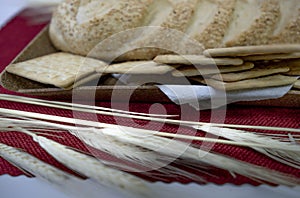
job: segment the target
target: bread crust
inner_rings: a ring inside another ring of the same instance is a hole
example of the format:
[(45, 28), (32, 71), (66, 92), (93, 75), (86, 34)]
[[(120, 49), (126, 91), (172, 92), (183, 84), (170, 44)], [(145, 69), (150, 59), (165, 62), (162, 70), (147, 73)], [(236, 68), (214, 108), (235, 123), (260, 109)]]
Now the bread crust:
[[(93, 51), (92, 57), (107, 60), (117, 59), (117, 61), (138, 60), (147, 60), (152, 59), (157, 55), (177, 53), (183, 55), (200, 55), (205, 48), (213, 48), (239, 46), (260, 45), (265, 45), (277, 43), (283, 44), (290, 43), (300, 43), (300, 8), (297, 17), (289, 22), (281, 33), (275, 36), (273, 34), (276, 27), (283, 27), (284, 22), (279, 25), (281, 9), (286, 10), (285, 7), (280, 7), (283, 0), (240, 0), (240, 4), (252, 7), (252, 12), (256, 6), (259, 10), (260, 16), (255, 18), (255, 14), (251, 13), (249, 20), (249, 25), (244, 25), (240, 30), (234, 31), (229, 31), (234, 29), (235, 25), (231, 26), (239, 18), (232, 18), (241, 12), (237, 4), (238, 0), (164, 0), (160, 1), (150, 0), (67, 0), (60, 4), (54, 13), (52, 19), (49, 32), (51, 40), (56, 48), (63, 51), (85, 56), (90, 55), (90, 52), (100, 43), (105, 43), (104, 48)], [(141, 34), (128, 32), (117, 39), (111, 40), (107, 39), (116, 34), (133, 29), (153, 25), (163, 28), (160, 30), (141, 31)], [(204, 11), (208, 7), (210, 13), (206, 15), (201, 14), (198, 10)], [(116, 52), (119, 48), (130, 49), (120, 54)], [(203, 19), (197, 21), (197, 16), (203, 16)], [(168, 30), (173, 30), (179, 32), (174, 37), (174, 32)], [(182, 41), (189, 37), (192, 38), (188, 41)], [(210, 17), (206, 24), (205, 17)], [(209, 5), (216, 6), (210, 9)], [(196, 31), (199, 25), (199, 32)], [(200, 6), (204, 3), (204, 7)]]
[(213, 48), (220, 47), (225, 33), (228, 28), (229, 24), (232, 19), (232, 16), (235, 8), (236, 0), (217, 0), (215, 3), (217, 4), (218, 10), (213, 18), (212, 22), (206, 27), (205, 27), (203, 31), (199, 32), (199, 34), (195, 35), (194, 38), (206, 48)]
[(300, 43), (300, 9), (299, 7), (297, 17), (290, 22), (282, 32), (271, 39), (270, 40), (269, 44), (285, 44), (290, 43), (288, 44)]
[[(99, 43), (105, 39), (116, 33), (129, 29), (141, 26), (143, 19), (147, 14), (147, 6), (151, 4), (154, 0), (122, 0), (115, 3), (112, 6), (103, 16), (95, 16), (86, 22), (78, 23), (77, 16), (80, 6), (84, 6), (80, 0), (67, 0), (59, 5), (57, 9), (54, 13), (52, 19), (49, 32), (51, 40), (56, 47), (61, 50), (81, 55), (86, 55)], [(104, 4), (105, 0), (100, 0), (99, 5)], [(92, 0), (91, 2), (96, 0)]]
[[(160, 19), (163, 21), (160, 25), (161, 29), (159, 29), (152, 31), (150, 27), (149, 32), (148, 32), (141, 36), (136, 41), (128, 44), (134, 46), (135, 50), (128, 52), (117, 58), (118, 61), (133, 60), (144, 60), (142, 59), (150, 60), (158, 55), (174, 53), (185, 54), (202, 54), (203, 48), (198, 44), (200, 46), (193, 46), (194, 40), (188, 40), (183, 42), (186, 44), (180, 44), (180, 42), (183, 38), (185, 36), (183, 32), (185, 31), (194, 13), (195, 5), (197, 1), (191, 0), (181, 1), (177, 2), (173, 0), (170, 1), (172, 8), (170, 14), (164, 19)], [(189, 45), (192, 47), (184, 47), (184, 45)]]
[(279, 1), (277, 0), (256, 0), (257, 3), (261, 3), (261, 5), (260, 9), (261, 13), (260, 17), (255, 20), (253, 24), (245, 31), (241, 33), (231, 40), (227, 41), (223, 44), (227, 47), (238, 46), (262, 45), (268, 44), (270, 36), (273, 32), (278, 21), (280, 16), (280, 8)]

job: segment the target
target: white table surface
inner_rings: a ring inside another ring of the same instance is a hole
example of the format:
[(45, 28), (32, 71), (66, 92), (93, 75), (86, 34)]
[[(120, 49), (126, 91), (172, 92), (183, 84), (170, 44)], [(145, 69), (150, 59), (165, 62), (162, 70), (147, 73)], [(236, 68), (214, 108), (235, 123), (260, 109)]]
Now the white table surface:
[[(206, 198), (222, 198), (226, 197), (235, 198), (251, 198), (255, 197), (258, 198), (262, 197), (267, 198), (300, 198), (300, 188), (295, 188), (293, 189), (285, 187), (273, 188), (265, 186), (258, 187), (244, 186), (240, 187), (228, 185), (222, 186), (209, 185), (201, 186), (191, 185), (193, 186), (187, 186), (182, 190), (196, 189), (197, 194), (193, 197)], [(5, 175), (0, 177), (0, 198), (25, 198), (23, 197), (37, 198), (43, 197), (44, 198), (65, 198), (70, 197), (63, 193), (53, 188), (37, 179), (30, 179), (23, 176), (19, 177), (12, 177)], [(0, 27), (3, 27), (10, 18), (14, 16), (17, 12), (23, 8), (26, 4), (25, 0), (0, 0)], [(172, 187), (178, 188), (178, 184), (173, 184)], [(174, 198), (176, 197), (174, 194)]]

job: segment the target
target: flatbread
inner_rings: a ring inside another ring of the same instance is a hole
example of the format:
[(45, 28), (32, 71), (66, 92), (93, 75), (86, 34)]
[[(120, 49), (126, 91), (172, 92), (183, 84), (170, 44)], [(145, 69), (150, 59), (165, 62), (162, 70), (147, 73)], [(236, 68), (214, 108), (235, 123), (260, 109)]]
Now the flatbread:
[(204, 56), (198, 55), (158, 55), (154, 60), (155, 62), (167, 64), (173, 64), (178, 65), (176, 64), (191, 65), (217, 65), (221, 66), (221, 65), (225, 66), (226, 65), (241, 65), (243, 64), (243, 60), (238, 58), (209, 58)]
[[(253, 79), (234, 82), (226, 83), (227, 82), (218, 81), (214, 79), (210, 79), (202, 80), (199, 82), (204, 83), (217, 89), (229, 91), (233, 91), (249, 89), (256, 89), (261, 88), (274, 87), (288, 85), (292, 85), (296, 82), (298, 78), (296, 77), (292, 77), (281, 75), (275, 75), (271, 76)], [(195, 78), (191, 79), (196, 81), (199, 79)]]
[(300, 80), (297, 80), (294, 84), (293, 88), (300, 89)]
[(205, 75), (209, 75), (221, 73), (226, 73), (242, 71), (249, 70), (253, 68), (254, 68), (254, 64), (252, 63), (247, 62), (240, 66), (232, 66), (214, 67), (196, 68), (198, 67), (180, 67), (172, 72), (172, 75), (176, 77), (181, 77), (185, 76), (187, 77)]
[(272, 68), (274, 69), (269, 68), (263, 69), (259, 69), (255, 68), (251, 70), (242, 72), (232, 73), (221, 74), (212, 76), (212, 78), (218, 80), (222, 80), (225, 82), (230, 82), (239, 81), (243, 80), (256, 78), (266, 76), (280, 73), (284, 73), (289, 72), (290, 69), (287, 67), (284, 67), (280, 68)]
[(256, 63), (256, 67), (261, 69), (270, 68), (268, 69), (281, 68), (288, 67), (290, 70), (284, 74), (286, 75), (295, 76), (299, 76), (300, 74), (300, 60), (298, 59), (294, 59), (296, 60), (282, 60), (278, 62), (272, 61), (261, 63)]
[(249, 46), (243, 46), (235, 47), (223, 48), (209, 49), (204, 51), (203, 54), (208, 57), (237, 57), (242, 56), (259, 55), (280, 54), (286, 54), (300, 52), (300, 44), (275, 44), (273, 45), (269, 45)]
[(99, 60), (71, 54), (67, 53), (60, 52), (40, 57), (26, 61), (14, 64), (9, 65), (6, 69), (7, 72), (29, 79), (35, 81), (45, 84), (49, 84), (58, 87), (63, 88), (71, 86), (74, 83), (76, 79), (80, 79), (93, 73), (95, 73), (96, 68), (103, 68), (108, 64)]
[(125, 62), (109, 65), (106, 67), (102, 67), (96, 70), (97, 73), (114, 74), (164, 74), (171, 71), (175, 69), (175, 68), (170, 66), (158, 63), (151, 61), (127, 61), (129, 62)]
[(295, 59), (299, 59), (300, 57), (300, 52), (296, 53), (282, 54), (261, 55), (253, 56), (247, 56), (243, 58), (246, 61), (269, 61), (280, 60)]

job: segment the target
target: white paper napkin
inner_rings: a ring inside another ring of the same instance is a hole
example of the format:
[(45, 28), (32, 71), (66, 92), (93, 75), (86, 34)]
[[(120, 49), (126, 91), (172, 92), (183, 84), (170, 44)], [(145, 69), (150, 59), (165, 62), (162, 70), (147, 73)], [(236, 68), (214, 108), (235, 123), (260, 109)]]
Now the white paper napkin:
[(165, 93), (169, 98), (171, 100), (175, 103), (179, 105), (188, 104), (198, 110), (209, 109), (213, 109), (221, 107), (228, 104), (243, 101), (254, 101), (270, 99), (276, 99), (281, 97), (288, 93), (291, 89), (293, 85), (279, 87), (250, 90), (237, 91), (233, 91), (225, 93), (225, 92), (206, 86), (196, 86), (192, 85), (188, 86), (184, 85), (158, 85), (161, 91)]

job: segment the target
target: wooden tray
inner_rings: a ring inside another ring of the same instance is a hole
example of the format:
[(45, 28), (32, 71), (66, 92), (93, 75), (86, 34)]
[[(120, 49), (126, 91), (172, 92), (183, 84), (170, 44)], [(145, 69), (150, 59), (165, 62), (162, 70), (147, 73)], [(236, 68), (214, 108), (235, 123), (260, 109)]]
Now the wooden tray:
[[(114, 100), (123, 101), (124, 99), (128, 100), (128, 93), (133, 93), (130, 98), (130, 101), (137, 102), (171, 102), (168, 97), (155, 86), (142, 86), (138, 87), (130, 86), (121, 86), (103, 85), (99, 86), (84, 86), (75, 89), (77, 95), (79, 93), (84, 96), (94, 90), (96, 100), (107, 101), (111, 101), (112, 91), (114, 95)], [(73, 90), (65, 90), (58, 88), (52, 87), (29, 80), (4, 71), (1, 75), (1, 83), (3, 87), (9, 90), (29, 95), (40, 96), (55, 99), (66, 99), (71, 100), (72, 98)], [(15, 63), (27, 60), (52, 53), (54, 53), (58, 51), (52, 44), (49, 38), (48, 31), (48, 27), (45, 27), (30, 43), (11, 63)], [(241, 102), (237, 104), (274, 106), (293, 107), (300, 107), (300, 91), (290, 91), (288, 94), (281, 98), (277, 99), (248, 102)]]

